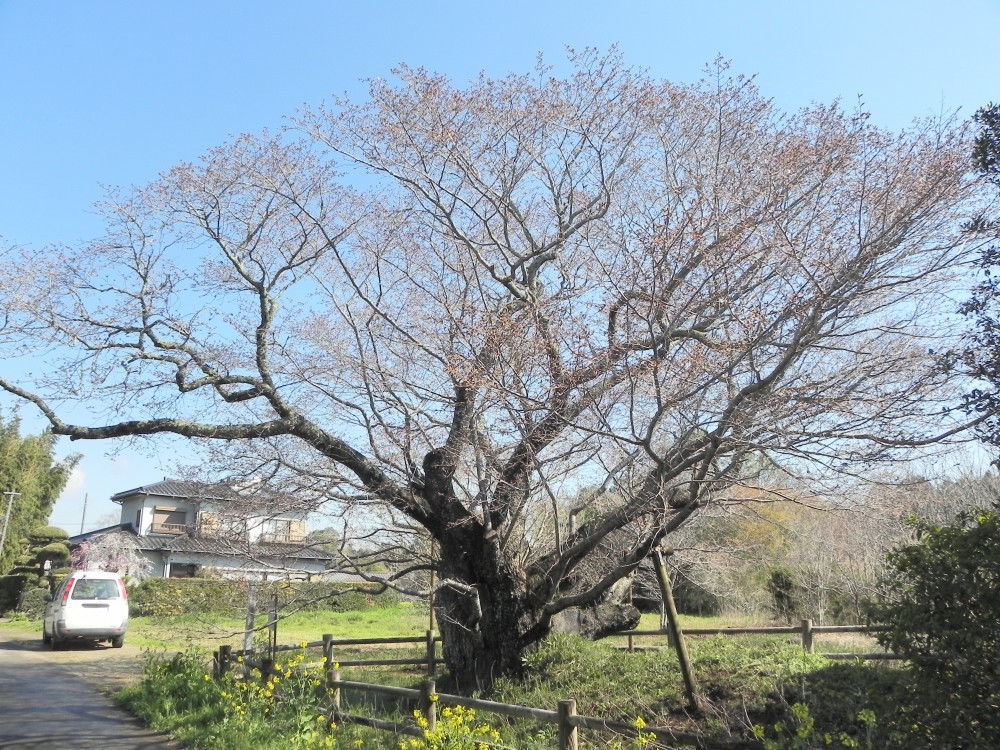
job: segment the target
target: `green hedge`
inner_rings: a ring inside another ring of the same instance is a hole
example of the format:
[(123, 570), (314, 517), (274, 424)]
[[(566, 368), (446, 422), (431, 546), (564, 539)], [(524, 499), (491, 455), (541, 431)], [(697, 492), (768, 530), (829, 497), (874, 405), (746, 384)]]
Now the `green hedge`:
[(0, 614), (16, 609), (20, 598), (21, 593), (25, 588), (27, 581), (27, 577), (22, 574), (0, 576)]
[[(211, 580), (192, 578), (148, 579), (129, 586), (130, 611), (133, 616), (167, 616), (195, 614), (237, 615), (246, 611), (249, 585), (247, 581)], [(379, 594), (356, 591), (338, 594), (338, 584), (321, 582), (257, 582), (257, 607), (260, 612), (265, 611), (277, 593), (279, 610), (300, 609), (316, 611), (352, 611), (395, 606), (400, 599), (390, 592)]]
[(45, 596), (49, 594), (49, 590), (47, 586), (31, 588), (23, 593), (20, 604), (18, 608), (18, 612), (31, 620), (40, 620), (43, 618), (46, 602)]

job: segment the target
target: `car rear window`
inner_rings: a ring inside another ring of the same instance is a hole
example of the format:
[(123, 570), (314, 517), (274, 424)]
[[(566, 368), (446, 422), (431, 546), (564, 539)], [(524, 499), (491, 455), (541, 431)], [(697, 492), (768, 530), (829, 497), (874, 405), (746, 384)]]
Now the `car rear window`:
[(72, 591), (71, 598), (75, 600), (84, 599), (115, 599), (119, 598), (119, 588), (115, 580), (107, 579), (79, 579), (74, 587)]

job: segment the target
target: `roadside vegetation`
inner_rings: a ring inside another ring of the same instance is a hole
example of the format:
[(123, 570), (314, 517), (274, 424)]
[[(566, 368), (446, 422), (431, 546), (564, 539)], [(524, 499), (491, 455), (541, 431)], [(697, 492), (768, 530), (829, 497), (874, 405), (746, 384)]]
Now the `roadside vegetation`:
[[(613, 637), (595, 642), (569, 635), (552, 635), (526, 658), (524, 679), (498, 679), (489, 698), (505, 703), (553, 710), (561, 699), (575, 698), (578, 713), (635, 726), (632, 736), (584, 734), (584, 747), (639, 748), (655, 744), (650, 728), (663, 727), (749, 748), (780, 750), (828, 747), (932, 750), (992, 748), (1000, 739), (996, 621), (1000, 618), (1000, 510), (964, 512), (947, 524), (912, 521), (913, 540), (890, 553), (881, 583), (886, 594), (867, 608), (870, 620), (891, 626), (876, 638), (885, 647), (915, 656), (909, 661), (882, 663), (835, 661), (804, 652), (795, 635), (689, 637), (687, 641), (704, 710), (697, 714), (689, 709), (676, 656), (661, 636), (634, 637), (635, 652), (627, 652), (625, 638)], [(136, 611), (155, 612), (162, 597), (177, 614), (140, 614), (132, 619), (127, 643), (145, 650), (145, 678), (118, 695), (122, 703), (154, 729), (169, 733), (196, 750), (270, 750), (274, 748), (455, 748), (516, 747), (525, 750), (553, 747), (555, 727), (454, 709), (440, 712), (438, 729), (413, 739), (334, 721), (319, 650), (283, 652), (276, 673), (266, 676), (240, 664), (223, 680), (212, 675), (212, 652), (225, 644), (241, 649), (245, 619), (230, 609), (197, 613), (206, 590), (218, 588), (219, 582), (148, 581), (132, 589)], [(339, 639), (423, 636), (432, 621), (425, 603), (355, 595), (340, 601), (320, 598), (308, 609), (290, 586), (285, 601), (297, 603), (278, 620), (277, 643), (287, 645), (319, 641), (326, 632)], [(412, 723), (414, 705), (345, 690), (344, 711)], [(343, 667), (343, 679), (416, 688), (424, 678), (423, 667)], [(340, 648), (336, 660), (357, 659), (362, 648), (367, 658), (422, 658), (422, 644)], [(687, 629), (763, 624), (759, 619), (685, 616), (681, 623)], [(817, 645), (819, 651), (873, 651), (870, 637), (848, 643), (826, 634)], [(1, 625), (19, 633), (41, 627), (23, 613)], [(266, 646), (266, 614), (257, 613), (255, 647)], [(659, 616), (646, 614), (639, 629), (656, 630)], [(437, 689), (447, 693), (448, 675), (440, 672)]]
[[(707, 709), (699, 717), (686, 711), (683, 685), (673, 651), (660, 650), (626, 653), (606, 642), (595, 643), (575, 636), (552, 635), (527, 661), (527, 678), (520, 682), (500, 680), (491, 698), (500, 702), (553, 709), (561, 698), (575, 697), (579, 713), (643, 727), (664, 727), (726, 740), (742, 740), (752, 747), (756, 733), (777, 748), (814, 746), (788, 744), (807, 722), (820, 747), (891, 747), (886, 738), (895, 728), (877, 716), (891, 717), (884, 689), (902, 680), (904, 672), (893, 667), (835, 664), (819, 656), (804, 653), (798, 645), (766, 637), (695, 639), (690, 649)], [(169, 732), (192, 747), (207, 750), (269, 750), (273, 748), (366, 747), (480, 747), (553, 748), (555, 741), (555, 726), (472, 713), (456, 726), (448, 725), (454, 714), (441, 713), (439, 731), (482, 728), (468, 737), (445, 737), (425, 745), (410, 745), (406, 737), (333, 722), (320, 668), (297, 672), (284, 668), (269, 680), (252, 671), (247, 678), (213, 679), (204, 652), (188, 651), (181, 654), (149, 653), (146, 681), (120, 695), (123, 703), (156, 730)], [(345, 694), (345, 711), (401, 720), (409, 718), (416, 705), (368, 701), (360, 694)], [(582, 740), (589, 747), (641, 747), (652, 743), (651, 739), (587, 733)], [(345, 680), (385, 682), (384, 675), (372, 675), (359, 668), (344, 671)], [(407, 673), (397, 671), (394, 682), (417, 688), (423, 676), (415, 669)], [(287, 667), (298, 666), (303, 656), (292, 656)]]

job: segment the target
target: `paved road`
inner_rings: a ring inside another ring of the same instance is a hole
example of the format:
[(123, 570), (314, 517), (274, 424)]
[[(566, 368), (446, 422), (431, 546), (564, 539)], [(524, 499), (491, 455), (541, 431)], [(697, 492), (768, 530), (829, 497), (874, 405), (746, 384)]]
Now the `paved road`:
[(157, 750), (178, 750), (181, 746), (149, 731), (106, 696), (106, 689), (135, 678), (137, 657), (134, 648), (112, 649), (107, 644), (75, 646), (67, 650), (54, 652), (41, 646), (40, 636), (0, 631), (0, 750)]

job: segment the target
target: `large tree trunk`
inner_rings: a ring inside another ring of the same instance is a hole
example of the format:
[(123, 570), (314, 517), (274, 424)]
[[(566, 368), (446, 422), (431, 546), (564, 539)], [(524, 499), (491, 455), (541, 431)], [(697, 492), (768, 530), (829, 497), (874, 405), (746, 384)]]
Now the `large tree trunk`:
[(490, 538), (482, 539), (481, 530), (454, 529), (440, 543), (439, 569), (442, 582), (451, 581), (471, 589), (465, 591), (445, 585), (435, 595), (435, 605), (444, 647), (444, 658), (458, 691), (463, 693), (488, 692), (497, 678), (504, 676), (518, 678), (523, 672), (523, 655), (548, 632), (532, 628), (538, 620), (526, 602), (522, 583), (514, 568)]

